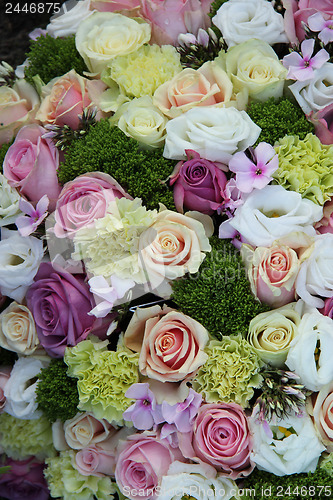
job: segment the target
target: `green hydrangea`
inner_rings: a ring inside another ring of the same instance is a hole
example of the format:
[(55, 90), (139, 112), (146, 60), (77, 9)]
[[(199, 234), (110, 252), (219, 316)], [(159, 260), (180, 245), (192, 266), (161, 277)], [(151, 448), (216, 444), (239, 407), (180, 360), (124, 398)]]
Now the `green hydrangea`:
[(332, 170), (333, 160), (333, 145), (323, 145), (317, 137), (310, 133), (302, 140), (297, 136), (286, 136), (280, 139), (275, 146), (279, 159), (279, 167), (274, 176), (277, 182), (286, 189), (295, 191), (317, 204), (322, 205), (332, 197), (333, 193), (333, 174)]
[(235, 336), (223, 337), (222, 341), (212, 340), (204, 351), (208, 354), (208, 359), (204, 365), (200, 368), (193, 384), (194, 389), (203, 394), (207, 403), (215, 403), (220, 401), (231, 402), (235, 402), (244, 407), (248, 406), (250, 400), (254, 393), (253, 387), (259, 387), (261, 381), (261, 377), (258, 373), (261, 365), (259, 358), (248, 342), (239, 334)]
[(78, 378), (78, 390), (80, 402), (78, 408), (83, 411), (92, 411), (97, 418), (104, 419), (117, 424), (122, 424), (122, 414), (133, 402), (124, 395), (131, 385), (139, 381), (138, 361), (139, 355), (124, 348), (119, 348), (115, 351), (109, 351), (107, 347), (108, 341), (102, 342), (93, 337), (81, 342), (76, 347), (66, 348), (64, 360), (69, 367), (68, 374)]
[(47, 457), (54, 456), (56, 452), (53, 446), (52, 433), (51, 425), (47, 418), (43, 417), (32, 420), (28, 420), (18, 419), (6, 413), (0, 414), (0, 445), (4, 453), (16, 460), (22, 460), (32, 455), (36, 456), (38, 459), (43, 460)]
[(113, 494), (116, 490), (109, 477), (99, 477), (92, 475), (82, 475), (74, 468), (75, 458), (75, 452), (72, 450), (61, 452), (59, 456), (47, 459), (46, 462), (47, 467), (44, 472), (50, 491), (52, 498), (60, 498), (64, 500), (110, 500), (114, 498)]

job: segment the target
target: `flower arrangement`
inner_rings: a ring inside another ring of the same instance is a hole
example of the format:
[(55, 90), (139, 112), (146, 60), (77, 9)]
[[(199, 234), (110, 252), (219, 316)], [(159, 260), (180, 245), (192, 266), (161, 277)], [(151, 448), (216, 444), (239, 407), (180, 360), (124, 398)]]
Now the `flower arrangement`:
[(244, 499), (248, 498), (332, 498), (333, 456), (333, 208), (333, 6), (327, 0), (163, 0), (79, 0), (65, 3), (44, 30), (35, 30), (26, 61), (14, 70), (4, 61), (0, 67), (0, 447), (1, 451), (0, 496), (7, 499), (122, 500)]

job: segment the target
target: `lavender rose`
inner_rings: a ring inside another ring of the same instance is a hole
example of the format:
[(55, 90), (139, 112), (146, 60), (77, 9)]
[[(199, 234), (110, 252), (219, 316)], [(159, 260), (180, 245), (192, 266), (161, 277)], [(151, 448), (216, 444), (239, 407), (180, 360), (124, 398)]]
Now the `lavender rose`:
[(222, 163), (209, 161), (200, 157), (199, 153), (192, 150), (185, 150), (188, 160), (178, 162), (170, 178), (170, 184), (173, 188), (174, 199), (176, 208), (179, 212), (184, 213), (184, 207), (188, 210), (197, 210), (208, 215), (212, 215), (222, 204), (224, 200), (224, 190), (226, 185), (227, 179), (223, 169), (224, 165)]
[(6, 466), (10, 466), (10, 471), (0, 475), (0, 495), (11, 500), (48, 500), (49, 496), (49, 491), (43, 473), (43, 464), (36, 461), (34, 457), (31, 457), (22, 461), (18, 461), (7, 458), (6, 462), (2, 465)]
[[(95, 317), (88, 314), (95, 304), (91, 293), (82, 275), (74, 276), (59, 267), (53, 267), (51, 263), (42, 263), (35, 278), (35, 283), (29, 288), (26, 298), (28, 307), (32, 312), (35, 320), (38, 337), (41, 344), (49, 355), (53, 357), (63, 357), (66, 346), (73, 346), (87, 337), (89, 333), (102, 334), (103, 328), (100, 320), (96, 321)], [(102, 327), (99, 333), (98, 327)]]

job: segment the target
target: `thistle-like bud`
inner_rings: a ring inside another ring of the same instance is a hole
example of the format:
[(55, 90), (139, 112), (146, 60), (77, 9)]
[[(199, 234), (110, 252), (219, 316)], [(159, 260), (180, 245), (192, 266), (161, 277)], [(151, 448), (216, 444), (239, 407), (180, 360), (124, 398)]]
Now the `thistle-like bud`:
[(0, 86), (11, 86), (15, 83), (16, 77), (15, 72), (12, 66), (10, 66), (7, 62), (3, 61), (2, 61), (0, 65)]

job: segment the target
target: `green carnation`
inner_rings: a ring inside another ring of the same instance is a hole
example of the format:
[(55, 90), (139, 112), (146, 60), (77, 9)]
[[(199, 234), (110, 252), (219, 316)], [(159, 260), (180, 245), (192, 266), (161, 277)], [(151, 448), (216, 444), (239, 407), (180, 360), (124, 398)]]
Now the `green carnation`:
[(333, 175), (332, 171), (333, 159), (333, 145), (323, 145), (315, 135), (308, 133), (303, 141), (297, 136), (285, 136), (276, 143), (275, 148), (279, 158), (279, 167), (274, 176), (278, 183), (286, 189), (292, 190), (301, 194), (303, 198), (307, 198), (317, 204), (322, 205), (332, 197), (333, 193)]
[(4, 453), (16, 460), (23, 460), (32, 455), (36, 456), (38, 459), (43, 460), (47, 457), (56, 455), (53, 445), (51, 424), (45, 416), (38, 419), (28, 420), (18, 419), (6, 413), (0, 414), (0, 445)]
[(323, 458), (320, 464), (320, 469), (322, 469), (326, 473), (332, 477), (333, 477), (333, 452)]
[(99, 477), (92, 475), (83, 476), (74, 468), (75, 458), (75, 452), (71, 450), (60, 453), (60, 456), (47, 459), (46, 462), (47, 467), (44, 472), (50, 491), (52, 497), (56, 498), (60, 497), (64, 500), (94, 500), (95, 498), (99, 500), (109, 500), (113, 499), (113, 494), (116, 490), (111, 481), (110, 477)]
[(121, 347), (116, 351), (108, 351), (107, 347), (108, 341), (102, 342), (93, 337), (91, 339), (80, 342), (77, 346), (70, 348), (66, 348), (64, 360), (69, 367), (68, 374), (78, 378), (78, 390), (80, 402), (78, 408), (83, 411), (92, 411), (96, 417), (100, 419), (104, 418), (110, 422), (122, 423), (122, 414), (130, 405), (133, 401), (125, 397), (126, 392), (132, 384), (137, 383), (139, 379), (138, 364), (139, 355)]
[(240, 335), (222, 337), (222, 341), (212, 340), (204, 351), (208, 354), (208, 359), (204, 365), (200, 368), (193, 384), (194, 389), (204, 394), (205, 402), (212, 403), (221, 401), (230, 402), (235, 402), (244, 407), (248, 406), (248, 402), (252, 397), (254, 393), (253, 388), (259, 386), (261, 381), (261, 377), (258, 372), (260, 367), (260, 361), (254, 350), (246, 340)]

